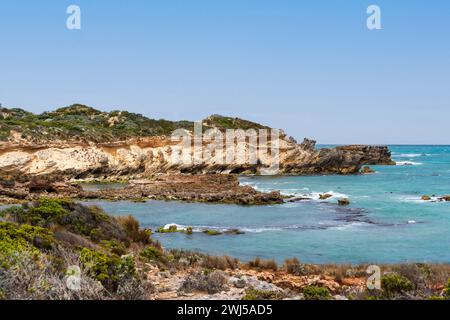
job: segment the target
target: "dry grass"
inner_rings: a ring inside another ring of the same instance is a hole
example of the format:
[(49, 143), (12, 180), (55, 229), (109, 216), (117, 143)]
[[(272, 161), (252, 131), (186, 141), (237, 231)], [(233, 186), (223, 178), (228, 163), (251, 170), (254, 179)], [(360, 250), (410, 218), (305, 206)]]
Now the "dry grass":
[(217, 269), (221, 270), (234, 269), (238, 268), (239, 264), (239, 260), (226, 255), (224, 256), (214, 256), (206, 255), (203, 259), (201, 265), (203, 267), (209, 269)]
[(151, 230), (147, 229), (141, 229), (138, 221), (132, 216), (128, 215), (123, 217), (117, 217), (116, 219), (118, 222), (124, 229), (128, 237), (134, 242), (141, 243), (145, 245), (150, 243)]
[(258, 257), (252, 260), (247, 263), (247, 266), (252, 269), (263, 270), (269, 270), (276, 271), (278, 270), (278, 266), (275, 260), (271, 259), (272, 260), (267, 260), (261, 259)]

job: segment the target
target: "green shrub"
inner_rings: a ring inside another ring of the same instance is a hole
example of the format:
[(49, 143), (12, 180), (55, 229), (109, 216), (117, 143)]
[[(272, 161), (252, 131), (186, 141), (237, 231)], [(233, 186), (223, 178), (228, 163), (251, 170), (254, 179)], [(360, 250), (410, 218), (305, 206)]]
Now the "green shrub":
[(69, 212), (62, 206), (66, 206), (72, 203), (70, 200), (58, 199), (52, 199), (42, 198), (35, 203), (29, 210), (30, 215), (40, 216), (44, 219), (52, 221), (58, 218), (67, 214)]
[(412, 282), (405, 277), (395, 273), (390, 273), (385, 275), (381, 279), (381, 284), (384, 295), (388, 298), (392, 298), (394, 296), (398, 294), (403, 294), (406, 292), (413, 290), (414, 286)]
[(324, 287), (319, 287), (311, 285), (304, 288), (303, 291), (304, 296), (305, 300), (329, 300), (331, 297), (329, 289)]
[(94, 206), (86, 206), (76, 203), (71, 206), (70, 211), (66, 215), (59, 217), (57, 223), (62, 226), (63, 226), (69, 231), (76, 234), (88, 237), (94, 242), (98, 242), (102, 240), (114, 240), (122, 242), (128, 246), (130, 241), (124, 229), (115, 218), (107, 215), (101, 208)]
[(245, 291), (245, 295), (243, 296), (242, 300), (280, 300), (284, 298), (284, 294), (280, 293), (282, 292), (267, 290), (259, 290), (254, 288), (250, 288)]
[(450, 279), (449, 279), (446, 286), (445, 285), (444, 292), (444, 296), (448, 299), (450, 299)]
[(13, 206), (0, 212), (0, 216), (7, 218), (7, 219), (18, 223), (25, 224), (36, 225), (44, 227), (53, 222), (58, 221), (58, 219), (68, 214), (67, 207), (73, 203), (71, 200), (42, 198), (31, 204), (26, 204), (21, 207), (19, 206)]
[(27, 225), (19, 225), (9, 222), (2, 222), (0, 225), (0, 266), (7, 267), (15, 263), (17, 257), (23, 252), (27, 250), (31, 250), (32, 254), (36, 256), (40, 254), (40, 249), (50, 249), (54, 242), (52, 233), (46, 229), (39, 227)]
[(151, 261), (155, 261), (160, 259), (163, 255), (162, 251), (154, 247), (150, 246), (141, 251), (140, 256), (142, 258), (145, 260)]
[(113, 239), (111, 240), (102, 240), (100, 243), (107, 249), (112, 253), (119, 256), (125, 255), (127, 251), (125, 246), (123, 243)]
[(134, 260), (130, 255), (119, 257), (116, 255), (108, 255), (104, 253), (86, 248), (83, 248), (80, 253), (80, 260), (89, 275), (99, 281), (109, 290), (116, 290), (120, 282), (127, 278), (132, 278), (136, 276), (136, 272)]

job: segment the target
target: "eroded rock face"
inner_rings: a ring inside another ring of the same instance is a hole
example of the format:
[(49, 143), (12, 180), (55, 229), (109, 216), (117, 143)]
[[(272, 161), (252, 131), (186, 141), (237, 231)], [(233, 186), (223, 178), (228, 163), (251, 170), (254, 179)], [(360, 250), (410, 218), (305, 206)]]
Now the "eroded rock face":
[[(299, 145), (294, 140), (282, 135), (279, 140), (279, 153), (258, 155), (257, 162), (250, 163), (237, 159), (218, 161), (215, 154), (204, 154), (199, 158), (192, 147), (182, 150), (194, 160), (190, 162), (179, 162), (173, 156), (177, 149), (176, 144), (167, 137), (156, 137), (98, 144), (54, 142), (50, 144), (18, 143), (3, 143), (0, 147), (0, 177), (4, 180), (28, 181), (33, 177), (40, 176), (51, 177), (58, 180), (75, 179), (108, 179), (112, 180), (148, 177), (160, 173), (171, 173), (210, 174), (214, 173), (237, 174), (290, 174), (299, 175), (322, 174), (351, 174), (358, 173), (362, 165), (371, 164), (393, 164), (388, 148), (384, 146), (369, 146), (357, 145), (315, 149), (315, 141), (306, 139)], [(243, 150), (248, 153), (254, 146), (247, 140)], [(279, 164), (275, 170), (269, 171), (275, 164)]]

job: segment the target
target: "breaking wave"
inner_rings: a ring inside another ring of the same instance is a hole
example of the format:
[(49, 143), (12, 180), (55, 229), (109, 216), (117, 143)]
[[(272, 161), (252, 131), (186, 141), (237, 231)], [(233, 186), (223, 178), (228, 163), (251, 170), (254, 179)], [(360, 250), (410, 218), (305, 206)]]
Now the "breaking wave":
[(417, 165), (421, 165), (424, 163), (409, 161), (396, 161), (396, 165), (401, 166), (406, 166), (410, 165), (413, 166)]

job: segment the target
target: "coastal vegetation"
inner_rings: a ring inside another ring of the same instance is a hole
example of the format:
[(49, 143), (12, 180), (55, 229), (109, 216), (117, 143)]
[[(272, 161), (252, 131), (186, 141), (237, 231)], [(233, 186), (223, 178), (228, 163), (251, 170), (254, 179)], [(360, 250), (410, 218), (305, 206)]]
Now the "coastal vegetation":
[(170, 135), (174, 130), (182, 128), (192, 130), (193, 126), (193, 122), (189, 121), (175, 121), (150, 119), (139, 114), (132, 113), (125, 111), (120, 111), (102, 112), (91, 107), (79, 104), (75, 104), (67, 107), (60, 108), (54, 111), (41, 113), (37, 115), (18, 108), (8, 109), (4, 108), (0, 109), (0, 140), (4, 141), (11, 137), (11, 133), (16, 132), (20, 133), (21, 138), (32, 141), (49, 140), (72, 140), (102, 142), (123, 140), (134, 137), (144, 137), (151, 136)]
[[(184, 129), (192, 131), (195, 123), (191, 121), (173, 121), (162, 119), (152, 119), (139, 114), (123, 111), (104, 112), (82, 104), (74, 104), (56, 110), (39, 114), (34, 114), (19, 108), (0, 108), (0, 141), (7, 141), (15, 133), (19, 134), (21, 138), (31, 141), (45, 141), (60, 140), (73, 141), (108, 142), (138, 137), (170, 136), (176, 129)], [(230, 129), (269, 129), (269, 127), (246, 120), (216, 115), (212, 115), (204, 120), (205, 129), (213, 127), (223, 130)]]
[(12, 207), (0, 211), (0, 299), (178, 299), (184, 297), (208, 298), (264, 299), (450, 299), (450, 266), (433, 264), (401, 264), (380, 266), (384, 272), (381, 280), (382, 290), (369, 291), (365, 285), (367, 265), (316, 265), (301, 263), (297, 258), (287, 259), (281, 267), (273, 260), (255, 259), (246, 263), (228, 256), (213, 256), (202, 253), (180, 250), (166, 250), (152, 236), (151, 230), (141, 228), (133, 216), (119, 217), (110, 216), (98, 207), (83, 205), (69, 199), (53, 199), (41, 198), (35, 201)]

